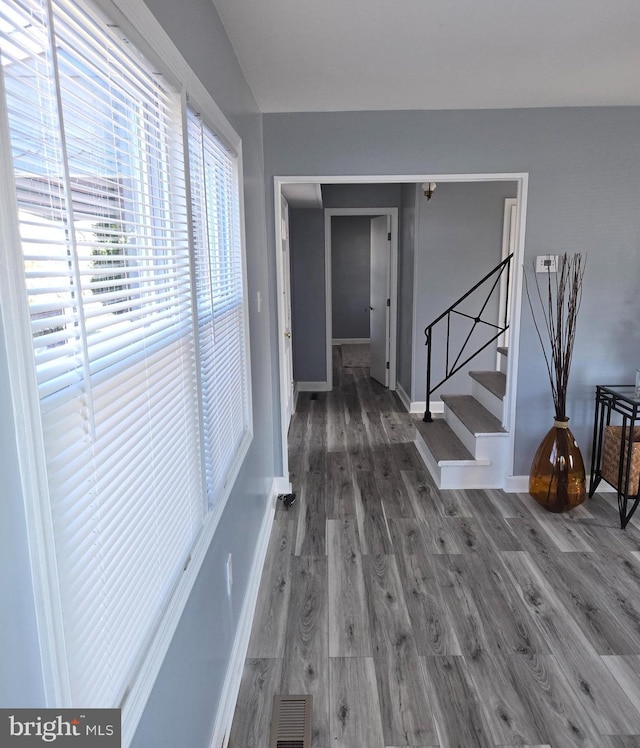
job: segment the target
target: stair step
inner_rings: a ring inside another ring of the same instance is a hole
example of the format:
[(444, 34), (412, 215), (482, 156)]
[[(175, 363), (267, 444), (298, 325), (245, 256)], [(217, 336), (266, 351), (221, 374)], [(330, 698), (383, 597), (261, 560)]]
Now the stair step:
[(485, 408), (473, 397), (469, 395), (442, 395), (441, 398), (445, 404), (470, 433), (476, 436), (482, 434), (495, 434), (506, 433), (499, 420)]
[(506, 390), (506, 376), (503, 372), (497, 371), (471, 371), (469, 373), (470, 377), (476, 381), (501, 400), (503, 400)]
[(437, 418), (430, 422), (425, 422), (421, 419), (416, 419), (415, 426), (437, 464), (446, 461), (474, 461), (473, 456), (456, 435), (443, 418)]
[(505, 468), (502, 445), (495, 443), (496, 436), (488, 436), (489, 439), (494, 441), (491, 457), (474, 458), (472, 454), (451, 428), (447, 422), (440, 418), (426, 424), (416, 416), (415, 422), (416, 428), (415, 446), (436, 484), (441, 489), (499, 488), (503, 486)]
[(498, 369), (502, 372), (506, 374), (508, 367), (508, 347), (503, 347), (501, 346), (497, 348), (498, 355)]

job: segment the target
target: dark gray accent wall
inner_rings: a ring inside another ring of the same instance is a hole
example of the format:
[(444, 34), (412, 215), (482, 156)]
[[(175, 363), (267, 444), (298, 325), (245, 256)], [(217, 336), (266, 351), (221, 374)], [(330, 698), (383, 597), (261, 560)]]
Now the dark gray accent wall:
[(322, 184), (323, 208), (364, 208), (399, 207), (401, 200), (401, 184), (379, 184)]
[[(324, 259), (324, 210), (304, 210), (292, 208), (290, 212), (290, 236), (294, 373), (294, 380), (302, 382), (326, 382), (326, 309), (324, 275), (325, 270)], [(401, 198), (401, 184), (322, 184), (323, 208), (356, 208), (399, 207)], [(344, 305), (347, 311), (340, 311), (339, 315), (344, 318), (362, 305), (346, 300)], [(333, 337), (360, 337), (361, 335), (339, 335), (333, 330)], [(267, 220), (272, 224), (273, 218), (268, 211)], [(365, 328), (359, 326), (357, 330), (363, 333)], [(365, 220), (370, 222), (370, 217), (359, 217)]]
[[(525, 263), (528, 268), (537, 254), (584, 251), (588, 255), (584, 293), (568, 396), (571, 425), (585, 455), (589, 457), (595, 383), (632, 381), (640, 354), (640, 212), (636, 201), (640, 182), (640, 108), (636, 107), (455, 111), (300, 113), (264, 115), (265, 179), (269, 191), (274, 175), (391, 175), (526, 172), (530, 173)], [(553, 411), (545, 367), (528, 309), (523, 308), (518, 369), (514, 473), (527, 475), (536, 447), (552, 423)]]
[(327, 380), (326, 349), (325, 257), (324, 213), (322, 209), (290, 209), (289, 218), (289, 238), (291, 274), (292, 334), (294, 380), (298, 382), (322, 382)]
[(357, 338), (370, 338), (370, 314), (368, 309), (370, 301), (371, 241), (371, 216), (331, 216), (331, 275), (332, 311), (332, 339)]
[(397, 381), (409, 398), (411, 398), (412, 376), (413, 333), (414, 267), (417, 219), (417, 198), (420, 193), (418, 184), (404, 184), (401, 190), (401, 202), (399, 214), (398, 279)]
[[(418, 217), (415, 270), (416, 286), (416, 328), (413, 339), (414, 357), (412, 401), (425, 401), (426, 361), (424, 328), (461, 297), (501, 261), (504, 203), (506, 197), (516, 197), (516, 184), (511, 182), (439, 183), (431, 200), (427, 202), (420, 189), (417, 203)], [(482, 323), (475, 326), (468, 317), (455, 314), (450, 319), (450, 364), (455, 361), (466, 341), (465, 352), (460, 360), (465, 360), (494, 336), (496, 330)], [(446, 393), (466, 394), (471, 392), (470, 370), (491, 370), (496, 368), (496, 343), (487, 348), (430, 396), (432, 400)], [(492, 284), (485, 284), (461, 304), (459, 311), (471, 317), (479, 316), (494, 325), (498, 322), (499, 287), (486, 299)], [(446, 324), (442, 323), (434, 328), (432, 355), (432, 385), (443, 379), (445, 372)]]

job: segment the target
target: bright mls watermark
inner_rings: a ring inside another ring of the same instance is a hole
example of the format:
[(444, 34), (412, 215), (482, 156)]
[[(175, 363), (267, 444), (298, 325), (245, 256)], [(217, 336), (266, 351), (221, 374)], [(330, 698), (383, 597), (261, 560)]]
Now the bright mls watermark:
[(0, 709), (0, 746), (29, 748), (53, 743), (58, 748), (91, 748), (95, 746), (102, 748), (121, 748), (121, 713), (119, 709)]

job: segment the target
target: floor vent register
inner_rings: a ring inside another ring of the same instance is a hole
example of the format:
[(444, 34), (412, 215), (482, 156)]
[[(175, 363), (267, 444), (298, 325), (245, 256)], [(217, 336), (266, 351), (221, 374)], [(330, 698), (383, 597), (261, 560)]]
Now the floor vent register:
[(269, 748), (311, 748), (311, 729), (312, 695), (275, 695), (274, 699), (271, 726)]

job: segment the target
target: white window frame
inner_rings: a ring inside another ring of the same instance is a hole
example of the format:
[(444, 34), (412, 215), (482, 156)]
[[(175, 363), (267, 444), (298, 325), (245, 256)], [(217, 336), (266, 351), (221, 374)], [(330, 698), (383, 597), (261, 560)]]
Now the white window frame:
[[(247, 429), (234, 459), (224, 488), (205, 518), (200, 535), (191, 552), (190, 562), (177, 585), (136, 676), (122, 704), (122, 745), (129, 746), (220, 520), (253, 437), (251, 382), (242, 149), (241, 139), (158, 22), (142, 0), (89, 0), (101, 10), (182, 94), (183, 127), (186, 122), (187, 91), (190, 105), (196, 107), (206, 123), (236, 156), (243, 285), (244, 340), (247, 384)], [(47, 519), (47, 508), (43, 503), (47, 490), (43, 443), (32, 436), (41, 432), (38, 396), (32, 357), (32, 340), (26, 299), (22, 293), (23, 271), (21, 252), (8, 251), (6, 265), (0, 265), (0, 305), (7, 352), (16, 437), (29, 543), (46, 706), (63, 707), (68, 705), (68, 695), (62, 675), (66, 668), (52, 529)], [(14, 249), (20, 247), (10, 143), (5, 111), (0, 115), (0, 242)], [(188, 146), (185, 133), (185, 163), (188, 163)], [(4, 101), (4, 91), (0, 90), (0, 101)]]

